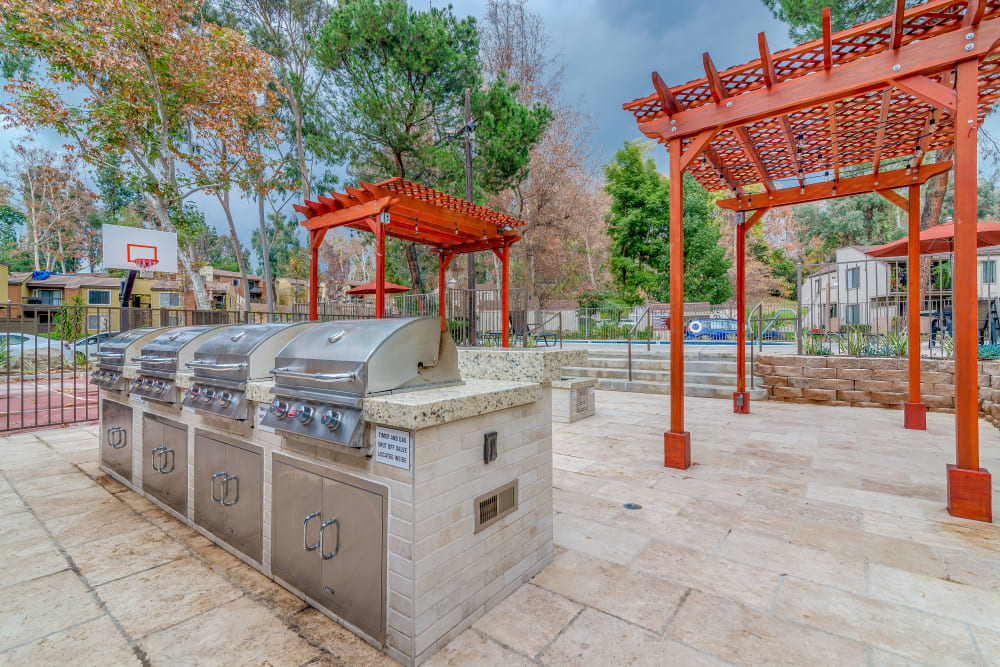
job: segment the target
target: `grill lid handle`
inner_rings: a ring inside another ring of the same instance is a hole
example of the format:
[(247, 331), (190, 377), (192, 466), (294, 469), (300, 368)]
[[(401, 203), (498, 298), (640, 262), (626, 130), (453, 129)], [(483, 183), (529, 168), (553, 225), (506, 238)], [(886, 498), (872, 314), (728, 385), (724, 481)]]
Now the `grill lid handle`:
[(292, 371), (289, 367), (272, 368), (269, 373), (272, 375), (306, 379), (323, 382), (343, 382), (358, 380), (358, 373), (353, 371), (342, 373), (309, 373), (296, 371)]
[(235, 370), (247, 367), (247, 362), (242, 362), (222, 364), (215, 363), (207, 360), (193, 360), (185, 363), (186, 367), (199, 368), (205, 368), (213, 370)]
[(118, 352), (114, 352), (100, 351), (95, 354), (99, 357), (124, 357), (124, 353)]
[(141, 356), (132, 358), (132, 361), (155, 363), (167, 363), (176, 360), (172, 357), (158, 357), (150, 355), (143, 355)]

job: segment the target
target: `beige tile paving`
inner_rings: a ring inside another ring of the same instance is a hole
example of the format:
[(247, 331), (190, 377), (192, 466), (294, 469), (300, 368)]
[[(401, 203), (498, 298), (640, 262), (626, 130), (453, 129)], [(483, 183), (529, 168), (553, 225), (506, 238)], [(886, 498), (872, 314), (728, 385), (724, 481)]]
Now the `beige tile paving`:
[[(695, 465), (685, 472), (661, 468), (662, 434), (668, 410), (668, 397), (598, 392), (598, 415), (572, 424), (553, 424), (555, 563), (460, 634), (429, 661), (428, 665), (691, 665), (724, 663), (812, 665), (1000, 664), (1000, 528), (953, 518), (944, 509), (945, 464), (953, 459), (953, 417), (931, 413), (927, 433), (903, 431), (900, 412), (754, 403), (751, 416), (730, 415), (727, 402), (688, 398), (685, 406)], [(94, 430), (66, 429), (0, 439), (0, 664), (126, 664), (144, 659), (153, 664), (391, 664), (381, 653), (138, 496), (98, 473)], [(984, 466), (1000, 475), (1000, 432), (983, 424), (980, 449)], [(640, 503), (642, 510), (624, 510), (625, 502)]]
[(0, 438), (0, 665), (231, 665), (235, 664), (286, 665), (390, 665), (396, 663), (343, 628), (134, 493), (105, 476), (96, 468), (97, 436), (92, 429), (77, 428)]

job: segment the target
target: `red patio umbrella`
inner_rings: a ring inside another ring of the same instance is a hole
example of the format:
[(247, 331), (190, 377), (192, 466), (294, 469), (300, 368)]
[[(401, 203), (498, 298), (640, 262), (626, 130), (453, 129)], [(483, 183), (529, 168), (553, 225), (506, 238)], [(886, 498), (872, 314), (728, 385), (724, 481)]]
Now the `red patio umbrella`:
[[(345, 294), (352, 295), (369, 295), (376, 294), (376, 281), (371, 281), (347, 290)], [(385, 282), (385, 293), (400, 293), (409, 292), (411, 288), (389, 282)]]
[[(955, 235), (955, 227), (954, 222), (949, 221), (922, 231), (919, 236), (920, 254), (932, 254), (952, 252)], [(977, 223), (977, 247), (986, 247), (1000, 245), (1000, 223)], [(867, 255), (875, 257), (905, 257), (908, 253), (908, 236), (898, 240), (878, 247), (866, 252)]]

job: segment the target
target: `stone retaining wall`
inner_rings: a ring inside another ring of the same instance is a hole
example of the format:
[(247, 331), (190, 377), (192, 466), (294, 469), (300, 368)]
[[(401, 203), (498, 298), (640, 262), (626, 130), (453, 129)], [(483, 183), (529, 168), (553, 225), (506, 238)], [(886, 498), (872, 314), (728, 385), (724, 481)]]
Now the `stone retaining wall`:
[[(764, 384), (771, 400), (846, 406), (901, 409), (908, 398), (908, 359), (902, 358), (840, 357), (761, 354), (755, 372), (764, 378)], [(954, 360), (922, 359), (921, 364), (921, 397), (931, 411), (955, 412)], [(1000, 428), (1000, 361), (979, 362), (979, 400), (981, 416)]]

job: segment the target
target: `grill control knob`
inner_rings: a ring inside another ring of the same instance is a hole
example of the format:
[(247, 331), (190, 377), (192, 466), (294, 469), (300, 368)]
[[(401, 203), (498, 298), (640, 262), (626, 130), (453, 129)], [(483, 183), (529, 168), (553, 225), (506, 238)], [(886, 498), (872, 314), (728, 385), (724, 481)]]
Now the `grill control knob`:
[(221, 406), (228, 406), (232, 401), (233, 395), (229, 392), (221, 391), (218, 396), (217, 401)]
[(161, 381), (157, 383), (156, 391), (160, 393), (165, 393), (169, 388), (169, 383)]
[(338, 411), (333, 411), (327, 410), (321, 419), (321, 423), (331, 431), (337, 430), (340, 426), (342, 422), (342, 413)]
[(208, 403), (210, 403), (215, 399), (216, 393), (214, 390), (208, 389), (204, 391), (202, 396), (202, 400)]
[(288, 410), (288, 403), (278, 400), (274, 400), (269, 408), (269, 412), (277, 418), (280, 419), (284, 418)]
[(197, 399), (201, 391), (199, 387), (191, 387), (186, 390), (186, 394), (189, 398), (193, 399)]
[(306, 406), (299, 406), (297, 410), (296, 409), (298, 419), (302, 424), (306, 424), (310, 423), (313, 417), (314, 413), (313, 408)]

